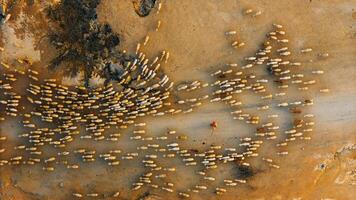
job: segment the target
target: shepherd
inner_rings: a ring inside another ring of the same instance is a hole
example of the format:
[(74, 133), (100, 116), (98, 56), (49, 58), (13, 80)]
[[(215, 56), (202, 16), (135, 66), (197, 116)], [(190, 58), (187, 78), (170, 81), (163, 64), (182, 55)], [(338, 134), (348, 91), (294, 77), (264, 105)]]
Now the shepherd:
[(212, 127), (212, 133), (211, 131), (212, 135), (214, 131), (217, 127), (217, 122), (216, 121), (212, 121), (210, 124), (211, 129)]

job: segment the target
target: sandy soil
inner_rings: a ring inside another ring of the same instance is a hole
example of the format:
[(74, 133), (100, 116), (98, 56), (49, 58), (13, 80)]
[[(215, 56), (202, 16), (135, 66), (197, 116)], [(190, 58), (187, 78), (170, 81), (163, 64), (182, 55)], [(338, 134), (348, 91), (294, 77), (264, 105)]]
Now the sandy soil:
[[(314, 99), (315, 105), (310, 108), (309, 112), (314, 113), (316, 125), (311, 141), (295, 143), (287, 148), (290, 153), (287, 157), (276, 157), (275, 148), (268, 146), (262, 150), (261, 154), (273, 158), (282, 168), (272, 169), (265, 167), (260, 159), (253, 162), (260, 170), (247, 185), (232, 189), (218, 199), (295, 199), (321, 199), (350, 200), (356, 198), (355, 177), (347, 174), (356, 170), (355, 132), (356, 109), (356, 0), (332, 0), (328, 1), (306, 0), (293, 0), (277, 1), (269, 0), (241, 1), (229, 0), (220, 1), (210, 0), (200, 0), (162, 1), (162, 9), (158, 15), (154, 9), (150, 16), (142, 18), (135, 13), (131, 1), (103, 0), (98, 9), (100, 21), (109, 23), (122, 39), (121, 48), (134, 53), (137, 42), (141, 42), (148, 33), (151, 40), (144, 50), (149, 57), (154, 57), (164, 50), (168, 50), (171, 55), (169, 63), (162, 68), (168, 76), (177, 83), (194, 80), (209, 82), (213, 81), (209, 74), (227, 63), (237, 63), (242, 66), (244, 57), (253, 55), (265, 38), (265, 34), (270, 31), (273, 23), (283, 24), (290, 40), (290, 50), (295, 53), (295, 58), (304, 63), (306, 69), (322, 68), (325, 72), (318, 81), (317, 89), (327, 87), (332, 91), (327, 94), (311, 92), (305, 95)], [(102, 194), (110, 194), (114, 191), (121, 191), (121, 199), (136, 199), (142, 192), (132, 192), (127, 190), (133, 182), (132, 177), (138, 177), (144, 170), (134, 162), (127, 162), (115, 169), (107, 168), (99, 163), (84, 165), (77, 171), (70, 171), (61, 166), (53, 173), (43, 172), (40, 167), (0, 167), (0, 199), (72, 199), (71, 193), (75, 191), (91, 192), (95, 191)], [(140, 119), (148, 123), (147, 131), (152, 135), (159, 135), (170, 127), (189, 136), (189, 140), (184, 142), (184, 146), (202, 149), (213, 143), (228, 146), (236, 145), (240, 137), (247, 136), (253, 131), (251, 126), (237, 122), (231, 118), (228, 107), (222, 103), (211, 103), (202, 106), (193, 113), (172, 117), (148, 118)], [(179, 165), (179, 160), (169, 163), (161, 162), (167, 164), (173, 164), (179, 166), (179, 172), (172, 180), (178, 188), (193, 184), (197, 180), (194, 170)], [(25, 55), (41, 61), (39, 65), (47, 63), (46, 53), (54, 51), (44, 45), (35, 45), (35, 52), (25, 43), (21, 43), (26, 47), (16, 51), (18, 55)], [(91, 148), (102, 150), (117, 147), (129, 152), (138, 144), (128, 139), (129, 135), (124, 135), (119, 143), (97, 144)], [(13, 49), (17, 47), (6, 45), (20, 42), (6, 26), (2, 27), (6, 48)], [(1, 130), (9, 135), (16, 132), (16, 122), (1, 123)], [(192, 199), (217, 199), (211, 190), (192, 196)], [(263, 13), (258, 17), (244, 16), (243, 11), (247, 9), (259, 10)], [(228, 168), (219, 168), (216, 176), (226, 177), (233, 176)], [(231, 48), (231, 42), (239, 39), (247, 44), (241, 49)], [(150, 192), (169, 199), (177, 199), (177, 196), (154, 190)], [(212, 135), (209, 123), (215, 119), (220, 125)], [(314, 51), (306, 55), (298, 53), (303, 47), (311, 47)], [(223, 34), (229, 30), (238, 30), (237, 36), (227, 37)], [(251, 97), (246, 97), (250, 108), (257, 108)], [(76, 142), (69, 149), (87, 145), (83, 142)], [(160, 31), (154, 31), (158, 19), (162, 21)], [(40, 40), (29, 31), (30, 42)], [(318, 54), (328, 53), (330, 57), (322, 58)], [(11, 142), (16, 143), (16, 137), (7, 145), (12, 146)], [(320, 164), (327, 166), (321, 170)], [(14, 55), (11, 50), (7, 55)], [(26, 54), (29, 50), (34, 52)]]

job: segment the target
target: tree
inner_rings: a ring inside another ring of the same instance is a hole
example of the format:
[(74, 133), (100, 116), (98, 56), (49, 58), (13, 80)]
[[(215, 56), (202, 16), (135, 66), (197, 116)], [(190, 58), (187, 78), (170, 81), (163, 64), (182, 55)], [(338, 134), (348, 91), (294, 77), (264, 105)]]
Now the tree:
[(66, 73), (70, 76), (76, 76), (80, 72), (84, 72), (84, 78), (85, 86), (89, 87), (89, 80), (95, 73), (104, 76), (104, 67), (111, 63), (114, 58), (119, 59), (123, 55), (116, 51), (115, 48), (120, 42), (119, 36), (112, 31), (110, 25), (106, 24), (100, 24), (97, 20), (96, 8), (100, 2), (99, 0), (63, 0), (58, 4), (47, 9), (48, 17), (53, 23), (53, 27), (50, 31), (48, 36), (50, 41), (59, 52), (59, 53), (51, 62), (49, 66), (50, 69), (55, 70), (60, 67)]

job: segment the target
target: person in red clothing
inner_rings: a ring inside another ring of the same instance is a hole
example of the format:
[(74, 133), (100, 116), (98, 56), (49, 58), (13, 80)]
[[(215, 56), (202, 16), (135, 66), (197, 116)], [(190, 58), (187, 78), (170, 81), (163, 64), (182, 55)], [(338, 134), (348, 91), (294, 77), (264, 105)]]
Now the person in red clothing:
[(210, 126), (212, 129), (212, 134), (214, 131), (217, 127), (217, 122), (216, 121), (212, 121), (210, 124)]

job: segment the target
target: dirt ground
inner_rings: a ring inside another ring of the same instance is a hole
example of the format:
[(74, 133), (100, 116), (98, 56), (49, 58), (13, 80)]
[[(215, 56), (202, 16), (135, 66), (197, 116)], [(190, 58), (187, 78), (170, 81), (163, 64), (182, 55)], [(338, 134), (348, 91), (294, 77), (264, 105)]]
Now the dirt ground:
[[(134, 52), (138, 42), (142, 42), (148, 33), (151, 41), (143, 49), (148, 57), (154, 57), (164, 50), (170, 51), (170, 62), (163, 67), (164, 72), (176, 83), (195, 80), (211, 82), (212, 78), (209, 74), (228, 63), (243, 63), (244, 58), (252, 55), (256, 52), (274, 23), (283, 24), (290, 41), (289, 47), (299, 61), (304, 63), (307, 69), (321, 69), (326, 72), (318, 81), (317, 89), (326, 87), (330, 89), (330, 93), (325, 94), (309, 92), (307, 96), (314, 99), (314, 104), (309, 111), (314, 114), (316, 126), (310, 141), (296, 143), (288, 147), (289, 155), (285, 157), (277, 157), (274, 146), (264, 148), (261, 153), (274, 159), (281, 167), (277, 169), (266, 168), (260, 159), (252, 163), (261, 169), (246, 185), (232, 189), (222, 196), (216, 196), (210, 191), (194, 195), (191, 199), (312, 200), (351, 200), (356, 198), (356, 124), (356, 0), (286, 0), (282, 1), (268, 0), (221, 0), (198, 0), (162, 1), (162, 8), (159, 14), (155, 14), (157, 7), (146, 17), (140, 17), (134, 11), (132, 1), (110, 0), (103, 0), (98, 8), (99, 20), (110, 24), (115, 32), (119, 33), (121, 37), (120, 49)], [(129, 191), (133, 176), (137, 177), (144, 169), (128, 161), (127, 165), (114, 169), (110, 169), (99, 163), (84, 165), (77, 171), (70, 171), (60, 167), (53, 172), (43, 172), (40, 166), (8, 167), (0, 167), (0, 199), (9, 200), (21, 200), (44, 199), (53, 200), (72, 199), (71, 193), (78, 191), (110, 194), (114, 191), (119, 191), (122, 195), (117, 199), (137, 199), (141, 193)], [(230, 146), (236, 145), (240, 137), (247, 136), (253, 131), (249, 125), (237, 123), (231, 117), (229, 111), (223, 103), (209, 103), (189, 114), (156, 118), (149, 117), (141, 119), (147, 123), (147, 132), (157, 136), (170, 127), (189, 136), (184, 145), (198, 149), (202, 149), (211, 144)], [(25, 36), (14, 33), (15, 22), (1, 26), (5, 51), (0, 53), (2, 59), (9, 60), (19, 56), (27, 56), (34, 59), (39, 67), (44, 66), (56, 52), (46, 45), (46, 40), (29, 29), (24, 29)], [(193, 171), (183, 167), (173, 180), (179, 188), (189, 185), (197, 181)], [(102, 144), (91, 147), (98, 149), (117, 147), (131, 151), (135, 144), (124, 135), (123, 140), (115, 144)], [(1, 131), (10, 134), (16, 132), (17, 122), (1, 123)], [(167, 194), (160, 191), (151, 191), (162, 199), (178, 199), (176, 195)], [(248, 9), (263, 11), (261, 15), (254, 17), (242, 14)], [(246, 43), (245, 47), (238, 49), (232, 48), (231, 44), (235, 39)], [(229, 169), (220, 168), (216, 176), (232, 176)], [(220, 125), (212, 134), (208, 123), (215, 119)], [(225, 31), (236, 30), (238, 36), (226, 37)], [(306, 55), (300, 53), (300, 49), (309, 47), (314, 50)], [(157, 20), (161, 20), (160, 31), (155, 31)], [(252, 101), (248, 103), (251, 108), (258, 107)], [(80, 143), (73, 143), (72, 148), (86, 144)], [(318, 55), (329, 53), (327, 59)], [(101, 199), (111, 199), (104, 195)], [(23, 18), (29, 17), (25, 12)], [(12, 141), (16, 143), (16, 137)]]

